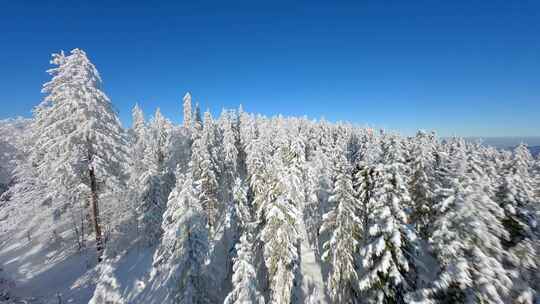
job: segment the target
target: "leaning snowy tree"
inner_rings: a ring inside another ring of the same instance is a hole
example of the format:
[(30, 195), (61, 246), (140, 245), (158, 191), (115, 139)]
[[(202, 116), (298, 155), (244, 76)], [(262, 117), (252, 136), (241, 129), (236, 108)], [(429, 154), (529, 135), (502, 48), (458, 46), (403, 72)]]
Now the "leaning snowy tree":
[(54, 196), (54, 200), (65, 200), (72, 205), (83, 197), (87, 197), (90, 203), (92, 227), (95, 234), (98, 263), (100, 261), (104, 247), (104, 242), (100, 220), (99, 201), (101, 195), (118, 191), (122, 185), (122, 164), (124, 160), (124, 140), (120, 123), (109, 99), (101, 89), (101, 80), (97, 70), (81, 49), (73, 49), (67, 57), (64, 53), (53, 54), (51, 63), (58, 66), (48, 71), (52, 76), (52, 80), (44, 84), (43, 91), (49, 95), (34, 109), (33, 140), (34, 144), (31, 155), (31, 159), (35, 166), (41, 179), (46, 182)]

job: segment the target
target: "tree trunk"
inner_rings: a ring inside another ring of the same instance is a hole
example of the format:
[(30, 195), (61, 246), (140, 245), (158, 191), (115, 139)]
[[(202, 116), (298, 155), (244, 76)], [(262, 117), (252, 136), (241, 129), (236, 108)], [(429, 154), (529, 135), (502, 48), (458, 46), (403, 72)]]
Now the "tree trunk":
[(90, 196), (91, 199), (92, 217), (93, 224), (96, 238), (96, 242), (97, 258), (98, 263), (102, 261), (103, 245), (103, 241), (100, 224), (99, 223), (98, 195), (98, 192), (96, 179), (94, 169), (95, 168), (91, 167), (89, 169), (90, 182), (91, 192)]

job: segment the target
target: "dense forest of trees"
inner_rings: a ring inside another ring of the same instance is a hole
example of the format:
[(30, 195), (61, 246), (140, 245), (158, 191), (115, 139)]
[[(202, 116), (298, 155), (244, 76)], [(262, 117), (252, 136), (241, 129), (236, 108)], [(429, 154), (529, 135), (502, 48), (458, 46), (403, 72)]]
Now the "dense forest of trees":
[[(47, 221), (48, 242), (60, 242), (65, 250), (97, 252), (94, 265), (103, 272), (92, 301), (96, 303), (123, 302), (109, 297), (105, 265), (140, 247), (153, 253), (144, 289), (151, 290), (146, 298), (122, 299), (126, 302), (151, 303), (152, 293), (164, 303), (536, 303), (540, 290), (540, 160), (533, 158), (524, 144), (509, 152), (456, 138), (440, 139), (431, 132), (419, 132), (412, 137), (347, 124), (280, 116), (270, 117), (247, 113), (242, 109), (224, 110), (218, 118), (200, 110), (188, 92), (183, 99), (183, 125), (175, 125), (157, 110), (148, 121), (137, 104), (133, 109), (133, 126), (124, 130), (111, 103), (102, 89), (100, 75), (82, 50), (77, 49), (52, 56), (51, 80), (42, 87), (46, 98), (38, 105), (23, 137), (14, 142), (14, 178), (1, 200), (0, 208), (30, 203)], [(1, 168), (9, 168), (0, 154)]]

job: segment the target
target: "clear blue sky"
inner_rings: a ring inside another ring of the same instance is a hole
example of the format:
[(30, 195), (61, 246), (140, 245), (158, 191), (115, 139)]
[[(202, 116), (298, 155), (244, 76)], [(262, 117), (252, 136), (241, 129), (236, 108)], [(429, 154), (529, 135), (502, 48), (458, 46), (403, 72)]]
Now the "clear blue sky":
[(42, 99), (41, 86), (48, 78), (50, 53), (79, 47), (86, 51), (102, 75), (105, 90), (119, 111), (122, 120), (129, 125), (130, 108), (138, 101), (148, 115), (159, 105), (166, 116), (176, 121), (181, 120), (181, 98), (188, 89), (203, 106), (217, 113), (224, 107), (236, 107), (241, 102), (247, 111), (266, 114), (305, 115), (314, 118), (325, 117), (332, 121), (343, 120), (401, 131), (408, 134), (419, 128), (436, 130), (442, 135), (483, 136), (540, 135), (540, 1), (305, 1), (215, 1), (124, 1), (0, 1), (0, 118), (22, 115), (29, 116), (31, 108)]

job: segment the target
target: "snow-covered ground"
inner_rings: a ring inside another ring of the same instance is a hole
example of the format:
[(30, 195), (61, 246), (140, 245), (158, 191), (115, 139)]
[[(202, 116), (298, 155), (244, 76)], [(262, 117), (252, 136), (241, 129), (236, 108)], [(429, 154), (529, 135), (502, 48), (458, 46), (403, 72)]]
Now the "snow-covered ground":
[(48, 221), (43, 221), (44, 215), (26, 206), (1, 206), (0, 211), (0, 218), (17, 219), (0, 221), (0, 263), (1, 267), (0, 276), (0, 289), (7, 293), (10, 298), (32, 300), (31, 303), (85, 303), (89, 300), (93, 293), (96, 280), (96, 272), (94, 267), (96, 262), (94, 251), (90, 250), (80, 253), (75, 250), (66, 250), (65, 246), (52, 242), (48, 229), (39, 223), (48, 223)]

